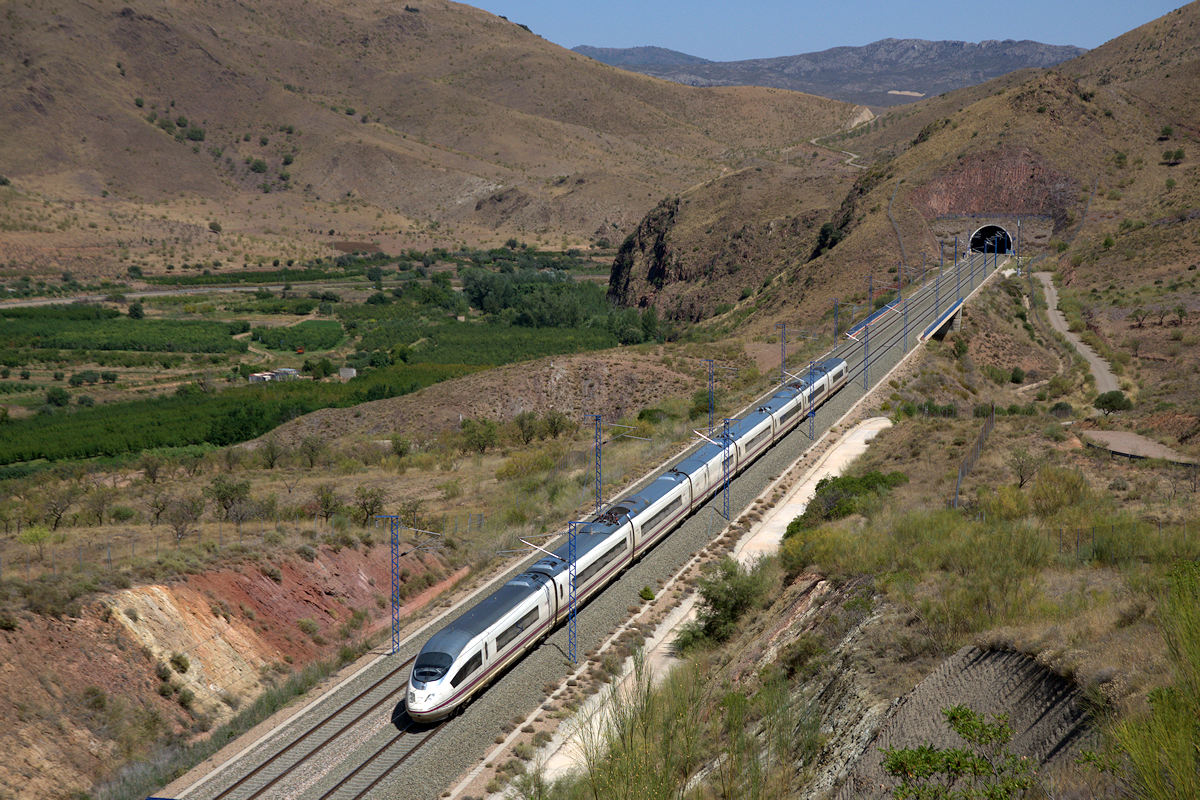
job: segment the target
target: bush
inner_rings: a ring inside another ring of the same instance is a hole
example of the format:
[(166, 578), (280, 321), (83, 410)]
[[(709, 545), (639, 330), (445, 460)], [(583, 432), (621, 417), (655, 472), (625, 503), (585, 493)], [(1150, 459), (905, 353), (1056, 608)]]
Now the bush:
[(311, 637), (316, 635), (319, 631), (319, 627), (317, 623), (310, 618), (302, 618), (297, 621), (297, 626), (302, 632)]
[(171, 665), (178, 673), (183, 674), (187, 672), (190, 667), (190, 662), (187, 656), (182, 653), (176, 652), (171, 655), (170, 660)]
[(770, 561), (761, 560), (748, 570), (732, 558), (727, 557), (712, 567), (697, 581), (701, 604), (695, 621), (685, 626), (677, 641), (677, 646), (683, 650), (706, 643), (724, 641), (735, 632), (738, 620), (747, 611), (762, 604), (768, 598), (774, 583)]
[(1094, 407), (1103, 412), (1107, 416), (1114, 412), (1128, 410), (1132, 408), (1132, 403), (1124, 393), (1119, 390), (1113, 390), (1099, 395), (1094, 402)]
[(909, 481), (904, 473), (896, 471), (886, 474), (874, 470), (859, 476), (840, 476), (823, 478), (818, 482), (813, 498), (806, 507), (804, 513), (789, 524), (785, 534), (785, 539), (804, 529), (813, 527), (822, 522), (843, 518), (859, 511), (865, 499), (874, 495), (881, 495), (893, 488)]

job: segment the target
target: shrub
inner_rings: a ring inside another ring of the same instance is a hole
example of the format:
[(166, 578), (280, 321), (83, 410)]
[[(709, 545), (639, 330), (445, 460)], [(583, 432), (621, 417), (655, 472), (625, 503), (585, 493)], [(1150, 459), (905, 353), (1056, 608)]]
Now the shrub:
[(792, 536), (804, 529), (813, 527), (820, 522), (843, 518), (859, 511), (863, 500), (872, 495), (883, 494), (895, 487), (908, 482), (906, 474), (897, 471), (886, 474), (874, 470), (859, 476), (840, 476), (823, 478), (818, 483), (813, 497), (802, 514), (790, 523), (785, 534), (785, 538)]
[(685, 626), (676, 642), (679, 647), (685, 649), (708, 642), (724, 641), (735, 632), (738, 620), (747, 611), (761, 604), (769, 595), (773, 582), (769, 565), (773, 562), (764, 560), (747, 569), (732, 558), (727, 557), (707, 571), (698, 581), (701, 604), (695, 621)]
[(187, 672), (190, 666), (190, 662), (188, 658), (184, 653), (174, 652), (169, 659), (171, 665), (178, 673), (183, 674)]
[(302, 618), (297, 621), (297, 626), (302, 632), (311, 637), (316, 635), (319, 631), (319, 627), (317, 623), (310, 618)]
[(317, 555), (315, 549), (308, 545), (301, 545), (296, 551), (298, 555), (306, 561), (311, 563), (311, 562), (315, 561)]
[(643, 600), (647, 602), (654, 600), (655, 594), (648, 586), (644, 586), (639, 592), (639, 597)]
[(1132, 408), (1132, 403), (1124, 393), (1119, 390), (1114, 390), (1100, 394), (1094, 402), (1094, 407), (1103, 412), (1107, 416), (1112, 413), (1118, 411), (1124, 411)]
[(252, 172), (260, 174), (267, 172), (267, 163), (262, 159), (253, 159), (250, 163), (249, 167)]
[[(948, 726), (971, 747), (938, 749), (927, 744), (914, 748), (887, 748), (883, 750), (885, 771), (900, 782), (892, 796), (930, 798), (975, 797), (1008, 800), (1022, 797), (1034, 784), (1033, 765), (1027, 758), (1018, 757), (1006, 748), (1014, 734), (1004, 715), (994, 715), (990, 720), (962, 705), (942, 710)], [(960, 782), (967, 785), (958, 790)]]

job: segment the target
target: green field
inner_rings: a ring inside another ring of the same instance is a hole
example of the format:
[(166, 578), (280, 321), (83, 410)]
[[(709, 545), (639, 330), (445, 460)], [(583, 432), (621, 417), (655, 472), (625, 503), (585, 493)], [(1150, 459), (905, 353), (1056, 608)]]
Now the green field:
[(295, 325), (286, 327), (255, 327), (250, 338), (270, 349), (292, 351), (302, 349), (306, 351), (328, 350), (337, 346), (344, 337), (342, 325), (334, 320), (306, 320)]
[(133, 319), (106, 308), (86, 306), (51, 306), (6, 309), (0, 312), (0, 340), (9, 348), (85, 350), (118, 350), (150, 352), (200, 352), (205, 353), (246, 352), (247, 344), (231, 338), (232, 329), (230, 323), (198, 320)]

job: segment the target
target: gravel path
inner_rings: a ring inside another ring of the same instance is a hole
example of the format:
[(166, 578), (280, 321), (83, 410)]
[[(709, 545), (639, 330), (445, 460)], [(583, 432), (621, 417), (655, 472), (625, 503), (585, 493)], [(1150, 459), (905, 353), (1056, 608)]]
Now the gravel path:
[(1109, 450), (1112, 454), (1138, 458), (1163, 459), (1174, 463), (1193, 465), (1197, 463), (1195, 459), (1185, 456), (1162, 444), (1135, 433), (1124, 431), (1111, 431), (1089, 430), (1080, 432), (1080, 437), (1091, 443)]
[(1053, 328), (1063, 334), (1083, 357), (1088, 364), (1095, 378), (1097, 391), (1102, 393), (1119, 389), (1119, 385), (1107, 362), (1103, 359), (1075, 333), (1070, 331), (1066, 319), (1058, 307), (1058, 295), (1050, 273), (1039, 272), (1034, 274), (1042, 284), (1046, 295), (1049, 319)]

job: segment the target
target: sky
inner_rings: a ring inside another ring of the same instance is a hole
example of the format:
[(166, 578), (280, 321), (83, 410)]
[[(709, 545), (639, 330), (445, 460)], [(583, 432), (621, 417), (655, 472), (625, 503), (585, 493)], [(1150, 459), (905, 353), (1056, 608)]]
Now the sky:
[(892, 0), (726, 0), (512, 0), (467, 0), (470, 4), (528, 26), (535, 34), (568, 48), (583, 44), (602, 47), (660, 46), (713, 60), (732, 60), (793, 55), (847, 45), (858, 46), (889, 37), (940, 40), (1030, 39), (1050, 44), (1070, 44), (1090, 49), (1183, 5), (1182, 0), (1088, 0), (1082, 3), (1063, 3), (1052, 0), (1009, 0), (984, 3), (959, 0), (921, 0), (911, 3)]

